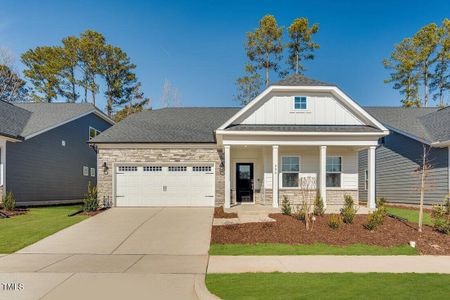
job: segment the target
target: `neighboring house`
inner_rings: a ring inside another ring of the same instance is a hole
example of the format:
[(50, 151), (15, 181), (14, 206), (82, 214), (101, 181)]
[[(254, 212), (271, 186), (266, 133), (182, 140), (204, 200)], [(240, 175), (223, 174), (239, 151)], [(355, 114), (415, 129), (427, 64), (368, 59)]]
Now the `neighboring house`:
[(364, 149), (370, 149), (369, 182), (369, 207), (375, 207), (375, 148), (380, 138), (388, 134), (388, 130), (335, 85), (295, 75), (270, 86), (244, 108), (168, 108), (141, 112), (131, 116), (107, 130), (92, 140), (98, 150), (98, 196), (105, 205), (122, 206), (212, 206), (256, 203), (278, 207), (284, 194), (292, 203), (300, 200), (300, 182), (303, 177), (315, 179), (316, 185), (311, 187), (310, 197), (320, 193), (326, 205), (342, 205), (345, 195), (352, 195), (357, 202), (358, 196), (358, 152)]
[(172, 108), (144, 111), (131, 116), (102, 133), (91, 141), (98, 149), (98, 195), (104, 205), (121, 206), (212, 206), (257, 203), (277, 207), (285, 194), (293, 202), (300, 202), (300, 183), (304, 177), (314, 179), (316, 185), (311, 187), (311, 198), (318, 193), (323, 197), (325, 205), (342, 205), (345, 195), (352, 195), (357, 202), (358, 196), (358, 152), (368, 148), (370, 154), (369, 177), (369, 207), (375, 207), (375, 149), (380, 138), (388, 134), (388, 130), (336, 86), (300, 76), (295, 75), (270, 86), (244, 108)]
[[(365, 107), (365, 110), (386, 126), (390, 131), (390, 135), (382, 139), (376, 151), (376, 197), (384, 197), (390, 202), (418, 204), (420, 199), (420, 172), (416, 172), (421, 166), (425, 144), (427, 146), (428, 160), (431, 168), (426, 179), (425, 204), (432, 204), (441, 202), (450, 192), (450, 106), (442, 109), (434, 108), (375, 107)], [(360, 200), (367, 200), (367, 183), (366, 179), (367, 169), (367, 152), (361, 151), (359, 159), (359, 178)]]
[(57, 103), (17, 103), (13, 104), (0, 101), (0, 195), (5, 195), (7, 191), (13, 193), (18, 205), (26, 206), (78, 202), (83, 198), (87, 190), (88, 182), (96, 183), (97, 170), (96, 159), (96, 153), (88, 143), (89, 140), (115, 123), (91, 104)]

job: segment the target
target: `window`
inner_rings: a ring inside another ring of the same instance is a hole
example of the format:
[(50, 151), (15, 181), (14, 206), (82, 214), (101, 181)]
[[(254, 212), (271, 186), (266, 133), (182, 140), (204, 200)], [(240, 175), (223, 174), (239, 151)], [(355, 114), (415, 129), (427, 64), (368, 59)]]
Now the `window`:
[(119, 166), (119, 172), (136, 172), (137, 170), (137, 166)]
[(212, 168), (211, 166), (193, 166), (193, 172), (211, 172)]
[(96, 175), (96, 169), (95, 168), (91, 168), (90, 171), (90, 173), (91, 177), (95, 177)]
[(303, 96), (296, 96), (298, 97), (294, 97), (294, 109), (297, 110), (306, 110), (307, 108), (307, 97)]
[(144, 172), (160, 172), (162, 171), (162, 167), (160, 166), (144, 166), (143, 169)]
[(286, 156), (282, 157), (282, 187), (293, 187), (297, 188), (299, 185), (300, 160), (298, 156)]
[(89, 176), (89, 168), (87, 166), (83, 166), (83, 176)]
[(364, 171), (364, 177), (365, 175), (364, 180), (364, 188), (367, 192), (368, 186), (368, 171), (366, 168)]
[(169, 172), (185, 172), (187, 171), (187, 167), (185, 166), (169, 166), (168, 169)]
[(330, 156), (332, 157), (327, 157), (326, 162), (326, 186), (329, 187), (341, 187), (341, 182), (342, 162), (342, 158), (338, 156)]
[(89, 140), (92, 139), (101, 133), (102, 132), (92, 127), (89, 127)]

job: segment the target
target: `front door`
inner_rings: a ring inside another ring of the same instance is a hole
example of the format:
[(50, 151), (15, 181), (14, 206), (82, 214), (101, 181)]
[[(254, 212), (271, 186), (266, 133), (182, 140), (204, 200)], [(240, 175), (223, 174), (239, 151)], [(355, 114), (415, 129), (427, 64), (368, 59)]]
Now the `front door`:
[(236, 199), (238, 203), (253, 203), (253, 180), (254, 176), (253, 171), (253, 163), (236, 163)]

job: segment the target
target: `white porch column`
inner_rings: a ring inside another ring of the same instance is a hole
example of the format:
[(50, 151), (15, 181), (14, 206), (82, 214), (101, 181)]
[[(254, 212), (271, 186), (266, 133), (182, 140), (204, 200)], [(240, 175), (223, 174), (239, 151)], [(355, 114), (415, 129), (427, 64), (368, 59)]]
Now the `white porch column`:
[(273, 201), (273, 205), (274, 209), (279, 207), (278, 200), (278, 184), (279, 180), (278, 171), (278, 163), (279, 159), (278, 154), (278, 150), (279, 146), (277, 145), (273, 145), (272, 148), (272, 187)]
[(375, 170), (376, 166), (375, 161), (375, 153), (376, 147), (374, 146), (370, 146), (368, 150), (368, 181), (367, 198), (368, 196), (367, 202), (368, 208), (370, 208), (374, 209), (376, 206), (375, 200), (376, 195), (375, 190), (375, 176), (376, 172)]
[(6, 195), (6, 141), (0, 141), (0, 187), (2, 187), (3, 194), (0, 193), (0, 201), (2, 196)]
[(320, 163), (319, 182), (320, 185), (319, 188), (320, 197), (321, 196), (323, 201), (324, 207), (325, 208), (327, 207), (326, 186), (326, 164), (327, 150), (327, 146), (320, 146)]
[(225, 194), (224, 192), (225, 200), (224, 207), (226, 208), (230, 208), (231, 204), (231, 180), (230, 163), (231, 165), (230, 158), (230, 146), (225, 144), (224, 149), (224, 153), (225, 183)]

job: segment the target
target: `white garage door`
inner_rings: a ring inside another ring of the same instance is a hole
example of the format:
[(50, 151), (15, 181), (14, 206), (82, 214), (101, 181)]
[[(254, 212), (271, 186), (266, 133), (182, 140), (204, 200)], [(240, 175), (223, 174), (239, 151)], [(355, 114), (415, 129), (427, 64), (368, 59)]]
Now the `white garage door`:
[(214, 206), (215, 198), (214, 169), (214, 165), (192, 165), (178, 164), (176, 165), (128, 165), (118, 166), (116, 170), (116, 206)]

